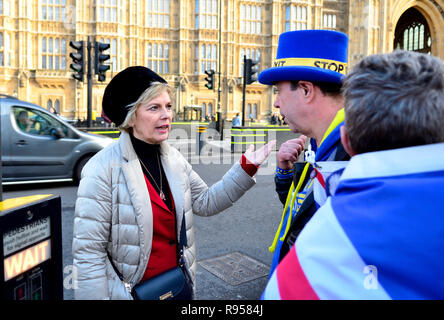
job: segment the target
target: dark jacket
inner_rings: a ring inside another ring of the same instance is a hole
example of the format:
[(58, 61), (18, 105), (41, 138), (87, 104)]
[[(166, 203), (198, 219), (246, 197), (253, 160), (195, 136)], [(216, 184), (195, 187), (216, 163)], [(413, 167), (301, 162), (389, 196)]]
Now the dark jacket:
[[(290, 228), (282, 245), (280, 253), (280, 260), (282, 260), (295, 242), (298, 235), (317, 210), (314, 198), (313, 192), (310, 192), (302, 204), (298, 214), (292, 222)], [(285, 206), (286, 199), (292, 182), (297, 186), (306, 162), (297, 162), (294, 167), (293, 176), (285, 179), (275, 176), (275, 181), (276, 191), (278, 194), (280, 200), (283, 204)], [(336, 152), (332, 161), (347, 161), (351, 158), (345, 151), (339, 139), (336, 145)], [(312, 168), (310, 165), (310, 168), (301, 187), (301, 191), (309, 179)]]

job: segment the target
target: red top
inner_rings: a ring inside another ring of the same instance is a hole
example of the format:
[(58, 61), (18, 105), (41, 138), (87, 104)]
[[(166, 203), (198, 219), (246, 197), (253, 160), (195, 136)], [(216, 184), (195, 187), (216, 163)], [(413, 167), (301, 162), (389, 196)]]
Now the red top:
[(243, 154), (241, 158), (240, 161), (241, 165), (245, 172), (248, 174), (252, 177), (254, 176), (257, 171), (259, 167), (247, 160), (247, 158)]
[(143, 281), (169, 270), (177, 266), (177, 250), (175, 210), (173, 197), (171, 196), (173, 208), (172, 212), (160, 197), (156, 190), (145, 176), (145, 180), (147, 185), (152, 207), (153, 217), (153, 233), (152, 246), (149, 261), (142, 280)]
[[(146, 280), (171, 269), (177, 266), (177, 250), (176, 225), (174, 201), (172, 195), (171, 198), (173, 208), (172, 211), (168, 208), (148, 179), (144, 175), (151, 201), (153, 216), (153, 231), (152, 246), (149, 260), (142, 281)], [(248, 161), (243, 154), (240, 161), (243, 169), (251, 176), (255, 174), (258, 168), (258, 167)]]

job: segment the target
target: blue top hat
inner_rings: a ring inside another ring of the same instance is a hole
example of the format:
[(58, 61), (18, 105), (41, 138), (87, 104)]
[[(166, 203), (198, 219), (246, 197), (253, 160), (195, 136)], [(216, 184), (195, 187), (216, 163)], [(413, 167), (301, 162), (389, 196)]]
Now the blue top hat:
[(300, 31), (293, 31), (282, 33), (279, 38), (276, 60), (273, 62), (273, 66), (261, 72), (258, 77), (258, 81), (263, 84), (271, 85), (279, 81), (306, 80), (304, 81), (341, 83), (341, 78), (346, 74), (347, 68), (347, 52), (348, 38), (346, 34), (340, 32), (325, 30), (304, 30)]

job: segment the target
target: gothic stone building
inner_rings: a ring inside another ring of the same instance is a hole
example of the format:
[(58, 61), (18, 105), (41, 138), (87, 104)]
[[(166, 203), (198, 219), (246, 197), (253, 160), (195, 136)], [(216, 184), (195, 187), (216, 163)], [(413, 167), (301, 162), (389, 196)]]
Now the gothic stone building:
[[(219, 109), (224, 119), (231, 119), (235, 113), (241, 111), (242, 93), (243, 56), (260, 60), (260, 69), (270, 67), (275, 56), (280, 34), (285, 31), (307, 29), (327, 29), (341, 31), (349, 35), (349, 66), (370, 54), (390, 52), (396, 48), (426, 52), (444, 59), (444, 0), (438, 0), (193, 0), (0, 0), (0, 92), (49, 108), (53, 107), (64, 116), (75, 119), (87, 117), (87, 85), (72, 78), (69, 41), (90, 39), (94, 47), (95, 41), (110, 43), (110, 69), (106, 74), (106, 82), (99, 82), (94, 75), (92, 89), (92, 115), (100, 116), (102, 95), (107, 82), (120, 70), (133, 65), (144, 65), (159, 73), (176, 88), (175, 111), (180, 116), (185, 106), (201, 106), (204, 114), (214, 114)], [(261, 85), (256, 82), (246, 87), (246, 114), (252, 114), (258, 120), (267, 120), (273, 110), (274, 91), (272, 87)], [(205, 70), (216, 70), (216, 81), (220, 80), (220, 99), (217, 82), (213, 91), (205, 87)]]

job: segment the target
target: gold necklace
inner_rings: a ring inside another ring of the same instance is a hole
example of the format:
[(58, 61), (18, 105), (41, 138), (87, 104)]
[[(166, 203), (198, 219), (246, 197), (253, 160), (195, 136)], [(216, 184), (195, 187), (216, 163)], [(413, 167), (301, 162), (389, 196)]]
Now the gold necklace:
[(162, 174), (162, 170), (160, 166), (160, 163), (158, 154), (156, 152), (160, 176), (160, 189), (156, 182), (154, 178), (141, 160), (139, 158), (139, 161), (148, 174), (149, 174), (153, 181), (156, 186), (160, 191), (159, 195), (161, 199), (165, 201), (166, 199), (166, 198), (163, 192), (162, 185), (162, 181), (163, 179)]

